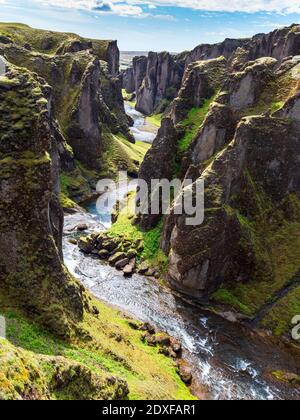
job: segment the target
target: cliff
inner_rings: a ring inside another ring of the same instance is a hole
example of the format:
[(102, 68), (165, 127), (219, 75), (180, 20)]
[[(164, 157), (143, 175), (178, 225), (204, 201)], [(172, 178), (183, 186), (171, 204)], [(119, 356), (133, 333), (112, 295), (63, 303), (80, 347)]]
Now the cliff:
[(139, 57), (133, 57), (132, 67), (127, 68), (123, 73), (123, 87), (126, 89), (127, 93), (131, 93), (138, 92), (141, 86), (146, 75), (147, 69), (147, 57), (143, 56)]
[[(53, 109), (54, 123), (57, 128), (55, 137), (60, 138), (59, 154), (63, 171), (61, 199), (65, 207), (74, 207), (74, 201), (79, 202), (91, 196), (99, 178), (106, 175), (111, 146), (114, 141), (113, 135), (118, 135), (130, 142), (135, 142), (129, 130), (129, 122), (125, 113), (120, 75), (118, 73), (119, 51), (116, 42), (90, 40), (84, 39), (73, 34), (58, 33), (33, 29), (25, 25), (13, 24), (0, 24), (0, 52), (9, 62), (26, 68), (42, 77), (52, 88), (52, 94), (51, 101)], [(128, 156), (126, 161), (122, 163), (122, 169), (128, 169), (132, 167), (132, 160)], [(116, 167), (113, 172), (118, 172)]]
[[(296, 302), (300, 292), (297, 277), (300, 262), (299, 247), (299, 221), (300, 175), (298, 162), (299, 156), (299, 57), (281, 57), (279, 61), (274, 58), (262, 58), (242, 64), (237, 71), (229, 68), (225, 58), (192, 63), (187, 67), (179, 94), (169, 108), (161, 129), (140, 170), (140, 177), (148, 182), (157, 175), (171, 179), (176, 176), (193, 180), (194, 185), (203, 180), (205, 184), (205, 222), (198, 226), (187, 226), (186, 221), (187, 215), (176, 215), (173, 206), (170, 215), (165, 217), (161, 243), (163, 250), (169, 258), (168, 279), (172, 287), (189, 296), (202, 302), (226, 305), (253, 319), (259, 319), (259, 325), (269, 328), (276, 334), (288, 336), (290, 321), (300, 309)], [(161, 219), (161, 215), (152, 216), (142, 215), (138, 220), (142, 229), (149, 230)], [(286, 41), (290, 36), (291, 30), (278, 33), (286, 35)], [(164, 162), (158, 163), (161, 155), (166, 157)], [(258, 316), (266, 306), (262, 316)]]
[[(69, 274), (62, 262), (62, 236), (63, 214), (59, 201), (59, 179), (63, 156), (72, 154), (65, 142), (55, 111), (57, 97), (54, 89), (39, 75), (23, 67), (17, 67), (1, 58), (0, 92), (0, 311), (6, 322), (6, 339), (0, 337), (0, 400), (75, 400), (117, 400), (130, 398), (141, 399), (192, 399), (191, 393), (176, 373), (174, 361), (160, 354), (157, 348), (150, 348), (142, 339), (142, 325), (97, 301)], [(86, 68), (83, 55), (84, 74), (83, 81), (87, 88), (80, 91), (79, 112), (76, 116), (82, 130), (87, 130), (89, 136), (93, 136), (94, 132), (89, 130), (94, 123), (84, 125), (80, 113), (83, 109), (90, 110), (90, 102), (86, 96), (95, 98), (94, 89), (99, 82), (100, 62), (93, 57)], [(73, 65), (70, 72), (76, 81), (76, 72)], [(164, 388), (157, 382), (158, 377), (163, 378)]]
[(160, 112), (164, 110), (169, 102), (175, 98), (179, 89), (184, 70), (184, 66), (183, 62), (177, 62), (174, 56), (167, 52), (159, 53), (150, 52), (148, 57), (136, 57), (133, 61), (133, 67), (126, 70), (123, 77), (123, 85), (128, 93), (136, 92), (137, 100), (136, 109), (144, 114), (149, 115), (155, 111)]
[(191, 51), (171, 56), (165, 53), (156, 54), (150, 53), (147, 60), (147, 72), (141, 85), (140, 81), (135, 87), (136, 78), (133, 69), (127, 69), (124, 86), (130, 92), (136, 91), (137, 97), (137, 110), (147, 115), (151, 114), (157, 110), (164, 110), (171, 100), (175, 98), (179, 90), (184, 72), (192, 62), (209, 60), (221, 57), (226, 58), (229, 70), (240, 70), (248, 61), (254, 61), (259, 58), (267, 57), (271, 57), (278, 60), (279, 65), (285, 57), (298, 55), (300, 44), (300, 25), (292, 25), (292, 26), (276, 30), (268, 34), (260, 34), (248, 39), (227, 39), (221, 43), (215, 44), (201, 44)]

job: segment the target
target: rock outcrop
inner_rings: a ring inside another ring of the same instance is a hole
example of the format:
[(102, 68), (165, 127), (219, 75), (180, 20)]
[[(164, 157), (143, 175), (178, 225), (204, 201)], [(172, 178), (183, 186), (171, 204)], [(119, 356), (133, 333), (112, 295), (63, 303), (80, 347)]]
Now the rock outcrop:
[(1, 294), (6, 296), (9, 301), (17, 304), (27, 312), (37, 315), (42, 323), (61, 337), (70, 337), (77, 321), (82, 320), (84, 303), (83, 289), (66, 272), (61, 261), (61, 248), (63, 216), (58, 197), (59, 189), (58, 175), (59, 163), (59, 154), (55, 138), (51, 131), (52, 120), (51, 91), (45, 82), (31, 73), (10, 66), (9, 70), (0, 80), (1, 111), (0, 126), (1, 197), (0, 214), (0, 286)]
[[(236, 72), (225, 59), (215, 59), (191, 64), (187, 67), (178, 96), (169, 107), (161, 129), (140, 170), (140, 177), (150, 183), (151, 178), (164, 177), (171, 179), (179, 176), (183, 179), (191, 179), (194, 187), (203, 180), (205, 187), (205, 204), (204, 223), (197, 226), (188, 226), (185, 221), (190, 215), (175, 215), (176, 197), (170, 215), (165, 216), (161, 245), (169, 260), (168, 278), (172, 287), (193, 298), (207, 302), (211, 299), (224, 303), (247, 315), (255, 316), (266, 303), (273, 299), (276, 304), (273, 309), (265, 310), (260, 322), (281, 334), (287, 332), (292, 313), (290, 309), (285, 313), (289, 300), (294, 303), (299, 293), (296, 280), (294, 287), (292, 279), (299, 267), (300, 257), (298, 250), (299, 236), (300, 177), (299, 166), (299, 81), (300, 58), (296, 56), (278, 60), (269, 56), (241, 64)], [(142, 215), (138, 220), (142, 229), (148, 230), (157, 224), (162, 215)], [(275, 324), (279, 316), (284, 320), (279, 328)], [(285, 32), (289, 39), (291, 30)], [(280, 252), (286, 257), (280, 260)]]
[(138, 56), (133, 58), (132, 67), (127, 68), (123, 73), (123, 86), (127, 92), (127, 93), (131, 93), (138, 92), (141, 86), (146, 75), (147, 69), (147, 57), (143, 56)]
[(161, 53), (156, 53), (150, 52), (148, 56), (146, 74), (141, 86), (137, 92), (137, 100), (136, 109), (144, 114), (149, 115), (155, 111), (163, 99), (170, 100), (174, 99), (180, 87), (183, 74), (183, 67), (180, 63), (176, 62), (173, 56), (167, 52)]
[[(60, 160), (60, 164), (63, 171), (61, 201), (65, 208), (76, 206), (74, 201), (81, 202), (91, 196), (101, 173), (108, 172), (107, 167), (114, 139), (113, 134), (121, 136), (134, 144), (134, 139), (129, 130), (129, 121), (125, 111), (122, 93), (122, 82), (118, 73), (119, 51), (116, 43), (108, 41), (87, 40), (71, 34), (42, 31), (33, 29), (25, 25), (11, 24), (0, 24), (0, 33), (10, 34), (10, 43), (0, 42), (0, 53), (10, 62), (18, 66), (26, 68), (42, 77), (52, 88), (50, 100), (53, 112), (52, 132), (56, 139)], [(127, 166), (120, 162), (120, 169), (126, 169), (132, 163), (128, 161)], [(25, 46), (23, 41), (26, 36), (27, 42)], [(118, 170), (117, 164), (113, 171)]]
[(87, 67), (82, 80), (82, 87), (79, 96), (77, 108), (71, 116), (71, 122), (68, 131), (68, 138), (77, 159), (84, 163), (89, 167), (96, 170), (100, 168), (100, 157), (102, 150), (101, 138), (102, 136), (100, 124), (100, 109), (98, 97), (100, 89), (100, 65), (98, 59), (94, 59)]
[(171, 252), (169, 274), (171, 283), (180, 289), (195, 297), (215, 291), (222, 284), (230, 284), (248, 281), (258, 275), (265, 276), (272, 276), (272, 267), (264, 265), (257, 248), (264, 245), (257, 243), (258, 239), (251, 235), (251, 222), (259, 221), (267, 223), (276, 208), (276, 212), (282, 211), (283, 218), (296, 217), (288, 214), (289, 201), (293, 194), (299, 194), (300, 171), (297, 166), (300, 150), (298, 125), (273, 118), (263, 117), (252, 117), (241, 121), (233, 141), (202, 174), (202, 178), (205, 182), (205, 222), (202, 226), (188, 227), (185, 223), (185, 216), (177, 217), (171, 236)]
[[(152, 113), (162, 105), (163, 111), (166, 107), (167, 103), (175, 97), (179, 89), (184, 72), (190, 64), (199, 61), (204, 61), (222, 57), (227, 59), (229, 71), (240, 71), (251, 61), (266, 57), (275, 58), (278, 62), (278, 67), (287, 57), (298, 56), (300, 49), (300, 25), (292, 25), (292, 26), (276, 30), (268, 34), (260, 34), (248, 39), (227, 39), (221, 43), (215, 44), (201, 44), (191, 51), (171, 56), (165, 53), (158, 54), (150, 53), (147, 60), (147, 72), (142, 83), (138, 82), (139, 89), (133, 87), (137, 81), (136, 74), (133, 68), (126, 71), (124, 87), (128, 88), (128, 92), (136, 91), (137, 95), (137, 109), (147, 115)], [(165, 68), (171, 77), (166, 77), (166, 73)]]

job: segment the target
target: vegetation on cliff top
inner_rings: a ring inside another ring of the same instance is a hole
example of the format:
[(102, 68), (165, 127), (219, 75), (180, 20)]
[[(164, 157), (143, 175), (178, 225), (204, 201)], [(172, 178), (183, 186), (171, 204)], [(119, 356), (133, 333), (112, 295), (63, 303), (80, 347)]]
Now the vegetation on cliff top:
[(7, 37), (20, 46), (29, 46), (36, 51), (45, 54), (54, 55), (60, 47), (63, 47), (75, 41), (84, 42), (91, 41), (95, 53), (98, 55), (99, 59), (106, 60), (107, 49), (110, 41), (102, 40), (93, 40), (80, 37), (76, 34), (59, 32), (50, 31), (32, 28), (26, 24), (16, 23), (0, 23), (0, 35)]

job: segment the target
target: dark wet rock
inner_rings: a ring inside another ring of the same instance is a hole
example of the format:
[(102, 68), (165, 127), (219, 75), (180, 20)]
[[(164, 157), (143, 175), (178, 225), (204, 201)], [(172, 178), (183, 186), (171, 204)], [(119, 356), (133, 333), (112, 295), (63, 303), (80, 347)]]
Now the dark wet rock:
[(184, 383), (189, 384), (191, 383), (193, 378), (192, 371), (191, 367), (183, 363), (179, 365), (179, 367), (178, 372), (181, 379)]
[[(138, 251), (131, 249), (126, 253), (126, 257), (131, 260), (132, 259), (136, 257), (137, 257), (137, 252)], [(131, 244), (130, 245), (131, 247)]]
[(78, 246), (80, 250), (86, 253), (91, 253), (95, 245), (96, 241), (92, 239), (89, 237), (81, 237), (78, 242)]
[(133, 275), (134, 273), (134, 266), (130, 264), (128, 264), (123, 268), (123, 272), (125, 277), (129, 277)]
[(149, 267), (147, 263), (143, 262), (139, 267), (138, 270), (139, 274), (145, 274), (149, 269)]
[(138, 321), (133, 320), (130, 320), (129, 319), (128, 324), (130, 327), (131, 328), (134, 330), (140, 330), (141, 328), (142, 323)]
[(106, 259), (108, 258), (110, 254), (107, 250), (103, 249), (99, 251), (98, 254), (101, 259)]
[(110, 257), (108, 261), (111, 265), (116, 265), (116, 263), (120, 262), (118, 261), (124, 260), (125, 257), (126, 259), (126, 254), (122, 252), (117, 252), (117, 253)]
[(155, 341), (158, 346), (166, 346), (166, 347), (170, 346), (171, 342), (171, 339), (169, 335), (164, 333), (158, 333), (156, 334), (155, 335)]
[(128, 265), (129, 261), (129, 259), (128, 258), (124, 258), (120, 260), (115, 264), (116, 269), (120, 270), (124, 269), (124, 267)]
[(148, 322), (141, 324), (140, 330), (144, 331), (148, 331), (151, 335), (155, 334), (155, 327), (148, 323)]
[(83, 231), (88, 230), (88, 225), (86, 224), (81, 224), (77, 226), (77, 231)]
[(0, 43), (7, 44), (5, 45), (9, 44), (12, 44), (13, 42), (11, 38), (7, 36), (1, 35), (0, 36)]
[(143, 334), (141, 338), (143, 342), (144, 341), (148, 346), (155, 347), (156, 345), (156, 339), (154, 335), (147, 334)]
[(156, 272), (157, 271), (153, 268), (148, 268), (148, 269), (145, 273), (146, 276), (150, 277), (154, 277), (154, 276)]
[(118, 247), (118, 244), (116, 240), (107, 238), (107, 239), (102, 242), (102, 247), (106, 249), (107, 251), (112, 252)]
[(177, 355), (181, 353), (182, 349), (182, 346), (180, 342), (173, 338), (171, 338), (171, 346), (170, 346), (171, 348)]

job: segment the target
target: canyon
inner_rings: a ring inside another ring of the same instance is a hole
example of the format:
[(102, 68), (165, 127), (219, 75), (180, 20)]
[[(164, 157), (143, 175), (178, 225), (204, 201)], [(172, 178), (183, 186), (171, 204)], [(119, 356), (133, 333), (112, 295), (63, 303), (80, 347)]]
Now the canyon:
[[(0, 311), (7, 321), (8, 340), (0, 340), (0, 399), (127, 399), (188, 399), (199, 398), (250, 399), (299, 398), (299, 343), (291, 338), (293, 316), (299, 315), (300, 162), (300, 26), (296, 25), (243, 40), (227, 40), (217, 45), (200, 45), (192, 51), (179, 54), (164, 52), (133, 58), (132, 67), (119, 71), (120, 53), (116, 42), (87, 39), (74, 34), (37, 30), (26, 25), (0, 23), (0, 164)], [(176, 197), (170, 202), (170, 215), (133, 214), (127, 211), (134, 200), (134, 192), (124, 191), (124, 206), (117, 202), (112, 215), (97, 211), (97, 180), (107, 178), (115, 179), (119, 171), (126, 171), (131, 178), (151, 183), (151, 179), (191, 179), (194, 187), (203, 179), (205, 184), (205, 222), (199, 226), (188, 226), (185, 222), (188, 215), (175, 213)], [(180, 342), (183, 348), (183, 360), (173, 352)], [(238, 345), (229, 344), (226, 331), (230, 331)], [(132, 271), (126, 280), (122, 271), (131, 264)], [(216, 331), (220, 344), (213, 339), (211, 331)], [(165, 387), (160, 387), (157, 378), (162, 378)], [(227, 360), (221, 350), (231, 352)], [(210, 384), (205, 372), (210, 371)]]

